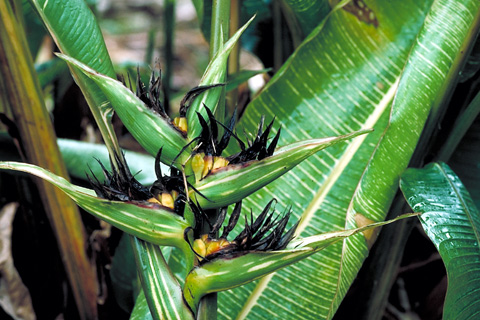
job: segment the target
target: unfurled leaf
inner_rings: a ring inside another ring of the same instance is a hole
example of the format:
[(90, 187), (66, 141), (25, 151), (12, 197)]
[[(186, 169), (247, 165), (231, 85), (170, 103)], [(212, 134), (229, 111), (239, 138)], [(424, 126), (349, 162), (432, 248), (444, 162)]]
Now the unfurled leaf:
[[(306, 39), (256, 98), (248, 105), (236, 131), (250, 132), (257, 127), (259, 117), (265, 114), (267, 121), (275, 117), (282, 128), (281, 145), (315, 137), (339, 135), (339, 130), (346, 132), (372, 127), (376, 130), (363, 140), (355, 139), (348, 143), (336, 145), (310, 158), (282, 177), (255, 193), (242, 203), (247, 207), (261, 208), (275, 195), (280, 206), (292, 205), (292, 211), (301, 220), (298, 230), (304, 236), (326, 232), (339, 228), (349, 228), (353, 225), (352, 212), (359, 212), (371, 221), (383, 220), (396, 193), (400, 175), (406, 169), (423, 129), (439, 125), (435, 121), (426, 126), (427, 119), (435, 115), (448, 100), (452, 83), (455, 83), (465, 53), (478, 31), (479, 2), (474, 0), (418, 1), (365, 1), (375, 15), (379, 26), (365, 22), (352, 12), (341, 9), (333, 11)], [(300, 262), (293, 268), (287, 268), (259, 281), (219, 294), (220, 317), (267, 318), (273, 313), (284, 319), (331, 319), (356, 276), (370, 250), (363, 239), (356, 234)], [(278, 288), (289, 288), (290, 292), (286, 293)]]
[(448, 282), (448, 288), (444, 306), (443, 319), (450, 320), (476, 319), (480, 309), (480, 274), (477, 270), (480, 270), (480, 214), (469, 194), (456, 174), (445, 163), (432, 163), (421, 169), (408, 169), (403, 175), (401, 181), (401, 188), (409, 204), (414, 211), (421, 212), (420, 220), (425, 231), (441, 255), (447, 270)]
[[(38, 14), (61, 52), (76, 59), (87, 66), (101, 73), (114, 78), (116, 75), (100, 29), (94, 15), (83, 0), (29, 0)], [(79, 70), (71, 69), (71, 73), (82, 92), (94, 117), (109, 152), (112, 156), (120, 151), (111, 121), (113, 114), (112, 110), (104, 94), (96, 84)]]

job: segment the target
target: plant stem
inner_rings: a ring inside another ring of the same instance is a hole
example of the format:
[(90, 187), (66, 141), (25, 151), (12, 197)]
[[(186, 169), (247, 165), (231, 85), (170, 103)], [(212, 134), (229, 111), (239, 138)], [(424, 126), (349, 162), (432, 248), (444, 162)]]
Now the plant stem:
[[(34, 75), (33, 61), (29, 54), (29, 50), (22, 24), (17, 20), (12, 8), (11, 1), (0, 0), (0, 67), (1, 89), (7, 105), (12, 113), (19, 131), (23, 148), (26, 154), (27, 160), (66, 178), (67, 173), (58, 148), (49, 115), (45, 107), (38, 79)], [(77, 206), (63, 192), (43, 180), (36, 180), (43, 203), (55, 234), (80, 315), (81, 319), (97, 319), (95, 278), (85, 251), (86, 237)]]
[[(210, 51), (209, 55), (211, 60), (223, 45), (228, 38), (229, 30), (230, 8), (230, 1), (220, 0), (213, 0), (212, 9), (212, 20), (210, 42)], [(197, 316), (197, 319), (217, 319), (217, 293), (213, 293), (207, 295), (201, 300)], [(218, 107), (216, 108), (215, 117), (221, 121), (225, 118), (225, 90), (223, 89), (218, 103), (219, 103)], [(223, 133), (219, 130), (219, 136)]]
[[(210, 41), (210, 60), (212, 60), (215, 55), (224, 44), (228, 38), (229, 32), (230, 6), (230, 1), (220, 0), (214, 0), (212, 6), (212, 21)], [(225, 89), (222, 89), (222, 91), (215, 114), (216, 119), (223, 122), (225, 117)], [(222, 135), (223, 130), (219, 127), (219, 135)]]
[[(229, 34), (231, 38), (240, 26), (240, 0), (231, 0), (230, 15), (230, 30)], [(238, 42), (235, 46), (230, 54), (228, 62), (228, 75), (234, 74), (239, 71), (240, 59), (240, 45)], [(238, 99), (238, 87), (228, 93), (226, 98), (228, 114), (232, 114), (236, 106)]]
[(210, 61), (212, 59), (219, 49), (225, 43), (228, 38), (229, 32), (230, 6), (230, 1), (218, 0), (213, 0), (212, 9), (212, 20), (210, 42), (210, 53), (209, 51)]
[(451, 156), (464, 136), (475, 120), (480, 113), (480, 91), (474, 98), (465, 110), (456, 120), (446, 142), (442, 147), (436, 159), (438, 161), (448, 161)]
[(212, 293), (207, 295), (201, 299), (198, 311), (197, 320), (212, 320), (217, 319), (217, 293)]
[(174, 43), (175, 9), (175, 0), (166, 0), (164, 4), (164, 14), (165, 24), (164, 28), (165, 32), (165, 46), (164, 50), (165, 58), (165, 74), (164, 78), (162, 82), (164, 87), (165, 96), (164, 101), (165, 110), (168, 112), (170, 108), (169, 103), (173, 70), (174, 66), (173, 64), (174, 56)]

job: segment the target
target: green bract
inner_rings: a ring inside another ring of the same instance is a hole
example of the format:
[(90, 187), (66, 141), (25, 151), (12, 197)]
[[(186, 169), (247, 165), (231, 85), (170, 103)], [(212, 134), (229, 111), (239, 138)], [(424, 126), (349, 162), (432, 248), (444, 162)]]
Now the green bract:
[(196, 310), (200, 299), (206, 294), (231, 289), (255, 280), (268, 274), (290, 265), (315, 253), (336, 242), (358, 233), (374, 228), (388, 224), (398, 220), (414, 216), (417, 214), (406, 214), (385, 222), (374, 223), (369, 225), (349, 230), (345, 230), (294, 240), (284, 250), (263, 252), (259, 251), (251, 251), (218, 257), (211, 261), (206, 262), (195, 268), (186, 276), (185, 285), (183, 291), (186, 300), (192, 309)]
[[(219, 50), (208, 66), (201, 80), (199, 86), (211, 85), (225, 82), (227, 60), (230, 53), (242, 34), (254, 19), (253, 17), (231, 37)], [(214, 114), (220, 97), (221, 89), (217, 88), (208, 91), (200, 95), (191, 105), (187, 112), (187, 120), (189, 127), (188, 132), (188, 136), (190, 140), (198, 136), (202, 128), (198, 120), (196, 112), (198, 112), (205, 118), (207, 118), (207, 113), (205, 110), (205, 106), (209, 107)]]
[(276, 149), (274, 155), (263, 159), (245, 162), (239, 164), (229, 165), (211, 172), (211, 173), (194, 185), (196, 189), (189, 192), (194, 196), (196, 201), (204, 208), (213, 208), (225, 206), (239, 201), (278, 178), (293, 168), (308, 157), (323, 149), (338, 143), (366, 133), (371, 132), (371, 130), (361, 130), (343, 136), (315, 139), (295, 143)]
[(180, 152), (187, 145), (187, 141), (183, 136), (173, 125), (170, 120), (162, 117), (150, 109), (129, 89), (125, 87), (122, 83), (107, 76), (100, 74), (77, 60), (62, 54), (57, 55), (69, 63), (72, 67), (77, 68), (97, 83), (97, 84), (108, 98), (116, 112), (130, 132), (145, 149), (149, 153), (154, 156), (163, 148), (162, 159), (164, 163), (171, 163)]
[(26, 172), (41, 178), (51, 183), (59, 188), (64, 192), (82, 208), (93, 215), (113, 225), (121, 230), (144, 240), (158, 245), (169, 246), (174, 246), (185, 250), (187, 244), (184, 240), (184, 230), (192, 226), (186, 220), (167, 208), (162, 209), (154, 205), (155, 204), (112, 201), (96, 197), (93, 190), (73, 185), (63, 178), (55, 175), (39, 167), (30, 164), (11, 162), (0, 162), (0, 169), (12, 170)]

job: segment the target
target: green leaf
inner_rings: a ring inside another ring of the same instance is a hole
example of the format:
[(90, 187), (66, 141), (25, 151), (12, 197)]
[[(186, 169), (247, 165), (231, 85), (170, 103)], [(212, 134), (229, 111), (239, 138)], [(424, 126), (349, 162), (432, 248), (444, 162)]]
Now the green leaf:
[(304, 33), (304, 35), (308, 35), (327, 15), (331, 10), (329, 0), (284, 0), (285, 4), (289, 6), (294, 13)]
[(271, 71), (270, 67), (269, 69), (255, 70), (243, 70), (237, 73), (229, 75), (228, 81), (226, 87), (226, 91), (230, 91), (236, 88), (241, 84), (247, 81), (251, 78), (259, 74), (265, 73)]
[(469, 194), (460, 180), (450, 168), (445, 163), (432, 163), (421, 169), (409, 169), (402, 175), (401, 188), (409, 204), (415, 211), (423, 213), (420, 218), (423, 228), (438, 250), (446, 266), (448, 279), (448, 289), (445, 301), (443, 319), (461, 320), (466, 319), (475, 319), (480, 311), (480, 275), (478, 271), (480, 267), (480, 215)]
[(185, 303), (180, 286), (165, 260), (159, 247), (150, 243), (131, 237), (133, 247), (138, 270), (144, 293), (153, 319), (194, 319), (192, 312)]
[(108, 98), (116, 112), (129, 131), (148, 153), (154, 156), (162, 149), (162, 162), (171, 164), (183, 148), (187, 144), (187, 140), (183, 136), (173, 125), (170, 120), (164, 118), (147, 107), (131, 90), (127, 88), (120, 82), (105, 75), (101, 74), (85, 65), (75, 59), (59, 53), (59, 57), (68, 62), (71, 66), (80, 70), (97, 84)]
[(151, 315), (149, 307), (147, 303), (145, 295), (142, 290), (138, 296), (136, 300), (134, 308), (130, 316), (130, 320), (149, 320), (153, 319), (152, 315)]
[(339, 143), (366, 133), (372, 130), (363, 130), (336, 137), (332, 137), (320, 139), (314, 139), (295, 143), (276, 149), (274, 155), (258, 161), (256, 160), (238, 164), (231, 165), (216, 170), (194, 185), (195, 189), (190, 192), (195, 195), (197, 203), (204, 209), (223, 207), (237, 202), (273, 181), (281, 176), (309, 157), (321, 150)]
[(98, 71), (111, 77), (115, 77), (115, 71), (104, 42), (103, 37), (94, 16), (91, 11), (83, 0), (72, 0), (68, 1), (56, 0), (30, 0), (32, 5), (40, 16), (43, 22), (49, 31), (62, 52), (79, 60), (93, 69)]
[(130, 202), (124, 202), (112, 201), (96, 197), (94, 191), (89, 189), (73, 185), (63, 178), (34, 165), (15, 162), (0, 162), (0, 169), (12, 170), (24, 172), (34, 175), (47, 181), (59, 188), (65, 193), (82, 208), (91, 214), (109, 223), (123, 231), (144, 240), (158, 245), (173, 246), (183, 249), (188, 250), (188, 245), (184, 239), (184, 232), (186, 228), (190, 227), (186, 220), (171, 211), (172, 210), (151, 208), (145, 205), (141, 206)]
[[(69, 1), (57, 0), (30, 0), (31, 5), (37, 12), (58, 47), (63, 53), (76, 59), (95, 70), (114, 78), (116, 75), (100, 29), (93, 14), (83, 0), (73, 0)], [(82, 91), (98, 126), (110, 154), (121, 153), (111, 122), (113, 114), (105, 96), (97, 85), (80, 71), (71, 68), (72, 75)]]
[[(106, 168), (111, 170), (110, 165), (110, 160), (108, 151), (104, 145), (84, 142), (75, 140), (65, 139), (58, 139), (57, 142), (70, 175), (76, 178), (87, 180), (86, 174), (90, 174), (90, 169), (101, 182), (104, 177), (103, 171), (98, 162), (100, 161)], [(125, 153), (125, 158), (130, 170), (134, 175), (136, 180), (145, 185), (152, 185), (156, 178), (154, 167), (154, 158), (148, 155), (127, 150)], [(162, 172), (167, 172), (169, 168), (161, 163), (162, 168)]]
[[(341, 132), (373, 127), (375, 131), (364, 139), (355, 139), (345, 144), (338, 144), (318, 155), (313, 156), (279, 179), (249, 197), (244, 206), (261, 209), (274, 196), (282, 207), (292, 205), (292, 212), (302, 216), (299, 231), (303, 237), (342, 228), (350, 228), (356, 225), (355, 217), (358, 212), (371, 221), (383, 221), (397, 190), (399, 177), (409, 162), (429, 114), (434, 118), (456, 80), (464, 53), (478, 31), (478, 1), (443, 0), (437, 1), (365, 1), (378, 20), (378, 27), (359, 20), (357, 16), (343, 9), (336, 10), (310, 34), (257, 98), (249, 104), (240, 124), (239, 132), (254, 130), (261, 115), (265, 114), (267, 122), (275, 116), (283, 131), (279, 143), (283, 145), (312, 137), (337, 135)], [(292, 267), (282, 270), (255, 283), (243, 286), (219, 295), (219, 315), (223, 318), (268, 318), (273, 312), (278, 318), (299, 319), (332, 318), (368, 253), (366, 241), (357, 235), (334, 245)]]

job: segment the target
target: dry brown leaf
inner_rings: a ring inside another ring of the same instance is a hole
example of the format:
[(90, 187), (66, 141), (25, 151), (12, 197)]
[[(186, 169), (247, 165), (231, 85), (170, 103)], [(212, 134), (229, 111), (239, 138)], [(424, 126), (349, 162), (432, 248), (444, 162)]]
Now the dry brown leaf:
[(32, 320), (36, 319), (32, 304), (30, 295), (28, 290), (23, 283), (17, 271), (14, 266), (11, 247), (12, 224), (18, 205), (17, 203), (8, 203), (0, 212), (0, 305), (6, 313), (10, 315), (14, 319)]

